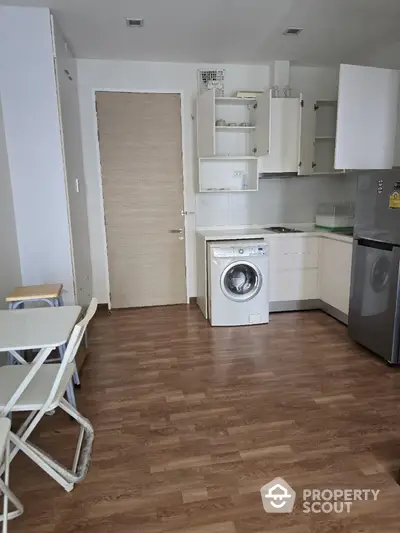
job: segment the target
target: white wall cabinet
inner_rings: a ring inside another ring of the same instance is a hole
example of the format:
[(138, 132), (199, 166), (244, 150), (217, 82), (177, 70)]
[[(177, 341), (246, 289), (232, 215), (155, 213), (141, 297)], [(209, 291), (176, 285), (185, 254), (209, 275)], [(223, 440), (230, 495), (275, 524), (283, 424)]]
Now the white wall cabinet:
[[(308, 128), (302, 129), (302, 95), (298, 98), (288, 98), (274, 97), (270, 89), (255, 99), (246, 99), (231, 97), (216, 97), (214, 89), (198, 95), (197, 108), (197, 136), (199, 163), (199, 192), (234, 191), (258, 191), (258, 177), (260, 173), (278, 174), (285, 173), (297, 173), (301, 174), (312, 173), (312, 155), (309, 149), (312, 144), (312, 134), (307, 136)], [(299, 160), (304, 156), (304, 164)]]
[(319, 290), (320, 298), (323, 302), (345, 314), (348, 315), (350, 293), (351, 275), (352, 253), (352, 244), (346, 242), (325, 238), (320, 238), (319, 265)]
[(316, 126), (315, 97), (308, 95), (303, 95), (301, 103), (301, 116), (299, 146), (300, 148), (298, 174), (307, 176), (313, 174), (314, 170), (314, 153)]
[(214, 157), (218, 158), (241, 157), (255, 157), (269, 153), (269, 127), (265, 127), (269, 122), (269, 92), (261, 95), (259, 99), (248, 99), (232, 97), (220, 97), (215, 95), (215, 90), (209, 90), (199, 95), (197, 101), (197, 128), (198, 154), (199, 158)]
[(335, 160), (335, 169), (391, 169), (394, 161), (394, 151), (397, 121), (399, 82), (399, 71), (351, 65), (340, 65)]
[(330, 174), (348, 169), (387, 169), (393, 166), (396, 133), (399, 85), (399, 71), (349, 65), (341, 65), (340, 69), (338, 101), (318, 100), (309, 94), (295, 98), (275, 97), (270, 89), (255, 99), (246, 100), (232, 97), (216, 97), (214, 89), (198, 96), (197, 111), (197, 130), (199, 165), (199, 192), (232, 191), (257, 191), (259, 174), (291, 174), (306, 175)]
[(259, 173), (274, 174), (288, 173), (286, 174), (299, 173), (300, 166), (300, 159), (302, 132), (302, 95), (298, 98), (292, 98), (272, 97), (270, 90), (270, 113), (268, 118), (269, 136), (269, 151), (267, 155), (262, 154), (258, 149), (257, 154), (260, 157), (258, 167)]
[(266, 154), (269, 150), (269, 136), (270, 92), (261, 95), (256, 99), (247, 99), (232, 97), (220, 97), (215, 95), (215, 90), (210, 90), (199, 95), (197, 101), (197, 137), (199, 164), (199, 192), (238, 191), (258, 191), (258, 183), (257, 160), (259, 154)]

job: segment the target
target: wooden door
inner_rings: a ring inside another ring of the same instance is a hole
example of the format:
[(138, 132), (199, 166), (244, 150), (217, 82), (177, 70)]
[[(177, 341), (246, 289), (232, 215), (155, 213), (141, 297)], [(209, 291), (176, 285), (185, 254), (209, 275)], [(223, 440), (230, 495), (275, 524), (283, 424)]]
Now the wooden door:
[(182, 150), (181, 139), (181, 103), (179, 94), (163, 94), (96, 92), (96, 98), (101, 166), (103, 188), (111, 299), (111, 306), (117, 308), (176, 304), (186, 302), (186, 286), (184, 240)]
[(377, 68), (348, 65), (341, 65), (340, 69), (335, 159), (335, 169), (391, 169), (393, 165), (397, 118), (399, 79), (398, 71)]

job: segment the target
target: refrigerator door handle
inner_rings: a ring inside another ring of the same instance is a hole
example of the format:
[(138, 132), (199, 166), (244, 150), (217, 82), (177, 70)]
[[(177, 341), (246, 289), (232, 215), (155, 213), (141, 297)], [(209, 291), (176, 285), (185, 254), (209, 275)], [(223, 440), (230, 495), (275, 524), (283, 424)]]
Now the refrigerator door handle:
[(363, 238), (359, 238), (358, 240), (357, 238), (357, 244), (361, 246), (384, 250), (389, 251), (393, 251), (394, 245), (389, 243), (379, 241), (371, 240)]

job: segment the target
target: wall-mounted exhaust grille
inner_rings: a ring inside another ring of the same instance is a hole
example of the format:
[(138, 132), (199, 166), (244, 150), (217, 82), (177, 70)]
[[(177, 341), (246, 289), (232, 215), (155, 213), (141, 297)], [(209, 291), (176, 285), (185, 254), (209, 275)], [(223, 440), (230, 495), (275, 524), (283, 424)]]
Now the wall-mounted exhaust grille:
[(139, 19), (130, 18), (126, 18), (126, 23), (128, 27), (143, 27), (144, 23), (144, 19), (143, 18)]
[(208, 90), (215, 89), (216, 96), (224, 96), (224, 83), (225, 69), (208, 70), (210, 69), (198, 69), (198, 92), (202, 93)]
[(290, 27), (283, 32), (283, 35), (299, 35), (303, 30), (302, 28)]

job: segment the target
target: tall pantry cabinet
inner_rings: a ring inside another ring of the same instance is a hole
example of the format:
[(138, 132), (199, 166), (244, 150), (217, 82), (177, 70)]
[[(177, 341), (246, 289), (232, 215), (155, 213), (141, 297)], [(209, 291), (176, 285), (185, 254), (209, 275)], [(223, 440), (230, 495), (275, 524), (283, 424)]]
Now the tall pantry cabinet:
[(59, 30), (54, 24), (49, 9), (0, 6), (0, 82), (7, 150), (14, 206), (21, 267), (22, 283), (26, 285), (60, 282), (64, 284), (65, 292), (63, 296), (66, 303), (87, 303), (91, 296), (91, 271), (86, 204), (80, 134), (80, 121), (77, 95), (75, 61)]

